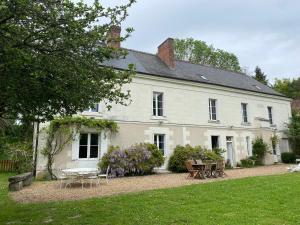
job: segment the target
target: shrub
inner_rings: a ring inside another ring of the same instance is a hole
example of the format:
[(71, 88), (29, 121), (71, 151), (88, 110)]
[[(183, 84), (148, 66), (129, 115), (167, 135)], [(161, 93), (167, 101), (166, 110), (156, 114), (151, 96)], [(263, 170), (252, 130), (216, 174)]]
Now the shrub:
[(257, 162), (258, 164), (262, 164), (263, 160), (265, 156), (268, 151), (268, 146), (263, 140), (261, 137), (257, 137), (253, 142), (253, 155), (257, 158)]
[(241, 165), (241, 167), (250, 168), (255, 166), (255, 164), (256, 160), (253, 160), (253, 159), (249, 157), (241, 160), (240, 159)]
[(177, 145), (179, 146), (176, 146), (172, 155), (169, 159), (168, 165), (168, 169), (173, 172), (178, 172), (176, 173), (182, 172), (186, 172), (187, 170), (185, 165), (185, 161), (191, 159), (199, 159), (204, 158), (204, 153), (203, 149), (199, 146), (193, 147), (189, 145), (183, 146)]
[(186, 166), (185, 165), (185, 161), (191, 159), (213, 160), (215, 161), (223, 158), (221, 157), (222, 151), (218, 151), (217, 149), (217, 152), (204, 149), (201, 148), (201, 146), (197, 146), (193, 147), (189, 145), (183, 146), (178, 145), (174, 150), (174, 151), (168, 162), (168, 168), (170, 171), (179, 173), (180, 172), (187, 172)]
[(285, 153), (281, 153), (281, 159), (283, 163), (295, 163), (296, 159), (296, 155), (292, 152), (283, 152)]
[(99, 164), (100, 169), (105, 171), (107, 167), (110, 166), (112, 175), (117, 176), (125, 176), (140, 175), (149, 174), (153, 172), (154, 167), (160, 167), (164, 163), (164, 159), (161, 151), (157, 149), (156, 145), (151, 144), (139, 143), (141, 144), (136, 144), (126, 149), (120, 149), (119, 147), (111, 146), (106, 154), (102, 158)]

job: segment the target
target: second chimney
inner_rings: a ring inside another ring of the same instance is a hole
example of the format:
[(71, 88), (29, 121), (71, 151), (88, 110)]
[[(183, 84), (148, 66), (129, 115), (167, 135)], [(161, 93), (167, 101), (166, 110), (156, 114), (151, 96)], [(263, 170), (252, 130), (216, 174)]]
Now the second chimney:
[(171, 38), (166, 39), (163, 43), (159, 45), (158, 49), (158, 53), (157, 54), (160, 59), (171, 69), (175, 69), (175, 64), (174, 47), (174, 40)]
[(108, 42), (107, 43), (109, 47), (118, 49), (119, 48), (121, 47), (120, 41), (121, 27), (119, 26), (114, 26), (116, 25), (112, 26), (109, 32), (108, 38)]

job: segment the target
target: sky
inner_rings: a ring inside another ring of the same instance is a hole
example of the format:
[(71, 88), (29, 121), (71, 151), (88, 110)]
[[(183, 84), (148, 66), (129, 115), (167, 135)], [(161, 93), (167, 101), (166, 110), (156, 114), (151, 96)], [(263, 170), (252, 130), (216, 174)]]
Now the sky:
[[(152, 53), (157, 53), (157, 46), (169, 37), (176, 38), (186, 38), (190, 37), (204, 41), (208, 44), (221, 49), (234, 53), (239, 58), (240, 64), (251, 75), (258, 64), (267, 75), (269, 80), (273, 82), (275, 78), (296, 78), (300, 76), (300, 0), (294, 0), (222, 0), (138, 0), (129, 10), (129, 15), (122, 25), (123, 30), (127, 27), (134, 27), (134, 31), (129, 39), (122, 43), (122, 47), (144, 51)], [(104, 4), (109, 1), (109, 4), (118, 4), (126, 2), (125, 0), (104, 0)]]

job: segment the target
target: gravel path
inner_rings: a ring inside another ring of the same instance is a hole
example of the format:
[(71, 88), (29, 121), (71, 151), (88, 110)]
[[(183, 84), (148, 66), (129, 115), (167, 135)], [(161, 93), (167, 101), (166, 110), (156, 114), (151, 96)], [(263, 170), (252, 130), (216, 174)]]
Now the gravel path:
[(59, 182), (55, 181), (35, 182), (29, 187), (27, 187), (18, 192), (11, 192), (10, 194), (13, 199), (19, 202), (27, 203), (32, 202), (43, 202), (63, 200), (76, 200), (97, 197), (114, 195), (124, 193), (136, 192), (148, 190), (175, 187), (193, 184), (212, 182), (229, 179), (234, 179), (246, 177), (279, 174), (286, 173), (288, 165), (279, 165), (265, 166), (247, 169), (240, 169), (228, 170), (226, 171), (227, 177), (223, 178), (201, 180), (191, 179), (186, 179), (187, 174), (161, 174), (137, 177), (131, 177), (111, 179), (107, 185), (103, 180), (99, 187), (93, 187), (91, 188), (87, 187), (81, 190), (81, 186), (64, 189), (59, 189)]

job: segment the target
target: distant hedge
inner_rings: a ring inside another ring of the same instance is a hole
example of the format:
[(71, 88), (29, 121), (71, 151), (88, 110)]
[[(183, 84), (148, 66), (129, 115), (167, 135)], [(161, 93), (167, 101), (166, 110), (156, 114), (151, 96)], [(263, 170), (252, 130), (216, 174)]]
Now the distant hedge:
[(281, 154), (281, 159), (283, 163), (295, 163), (296, 159), (296, 155), (292, 152), (285, 152)]

